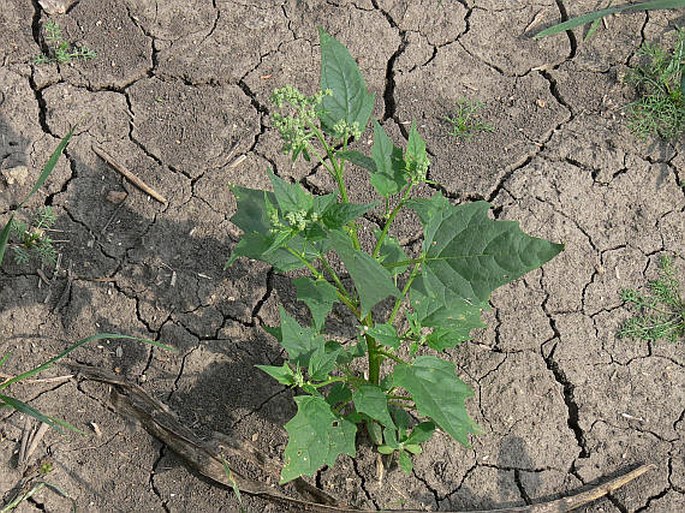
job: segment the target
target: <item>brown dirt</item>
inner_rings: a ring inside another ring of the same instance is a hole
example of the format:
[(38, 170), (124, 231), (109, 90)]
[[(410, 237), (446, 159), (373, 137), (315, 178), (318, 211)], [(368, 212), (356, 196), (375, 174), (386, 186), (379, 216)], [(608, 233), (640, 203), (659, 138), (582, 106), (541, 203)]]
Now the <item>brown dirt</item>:
[[(241, 262), (226, 272), (222, 267), (239, 234), (228, 220), (235, 207), (227, 183), (265, 187), (267, 166), (316, 188), (328, 188), (327, 178), (282, 156), (268, 117), (270, 90), (290, 82), (310, 93), (318, 82), (317, 25), (322, 25), (351, 48), (377, 97), (376, 114), (399, 142), (416, 119), (432, 155), (431, 175), (454, 200), (484, 198), (494, 203), (496, 217), (519, 220), (527, 232), (565, 243), (566, 251), (548, 265), (496, 293), (487, 331), (450, 354), (477, 393), (469, 408), (485, 431), (467, 450), (441, 434), (429, 443), (409, 478), (394, 468), (379, 485), (373, 456), (364, 445), (356, 462), (346, 458), (317, 476), (316, 483), (360, 506), (448, 509), (519, 505), (565, 494), (599, 478), (646, 462), (659, 468), (586, 511), (671, 513), (685, 509), (685, 357), (682, 346), (617, 340), (614, 333), (626, 315), (617, 291), (654, 277), (658, 253), (685, 255), (685, 195), (677, 182), (685, 179), (681, 144), (642, 143), (626, 130), (621, 108), (633, 94), (619, 79), (643, 38), (659, 39), (677, 18), (675, 13), (615, 17), (589, 41), (563, 35), (535, 42), (530, 31), (559, 18), (559, 5), (574, 15), (596, 7), (596, 1), (398, 0), (232, 2), (80, 0), (56, 20), (69, 38), (98, 51), (95, 61), (35, 66), (40, 26), (48, 19), (35, 1), (7, 0), (0, 9), (0, 171), (23, 165), (37, 171), (71, 124), (81, 119), (73, 143), (33, 205), (52, 204), (67, 243), (59, 244), (64, 271), (49, 286), (41, 285), (34, 266), (5, 265), (0, 274), (0, 354), (14, 354), (4, 373), (20, 372), (47, 359), (79, 338), (103, 330), (156, 338), (178, 348), (177, 354), (114, 341), (82, 349), (73, 358), (124, 374), (172, 407), (192, 428), (233, 433), (251, 440), (267, 453), (278, 458), (286, 442), (281, 426), (294, 412), (291, 393), (265, 378), (253, 365), (279, 360), (279, 348), (258, 326), (275, 318), (277, 299), (294, 299), (286, 280), (259, 263)], [(48, 432), (36, 455), (50, 454), (56, 466), (49, 478), (88, 512), (133, 511), (239, 511), (235, 496), (190, 473), (166, 448), (110, 411), (105, 387), (97, 383), (68, 381), (60, 384), (29, 384), (12, 388), (15, 394), (87, 431), (85, 436)], [(497, 129), (462, 142), (451, 137), (443, 118), (463, 95), (487, 103), (483, 114)], [(9, 490), (22, 475), (14, 466), (24, 419), (6, 411), (0, 419), (0, 491)], [(169, 199), (163, 207), (114, 174), (90, 149), (96, 143)], [(32, 185), (0, 180), (0, 221)], [(68, 501), (44, 491), (17, 511), (68, 511)], [(279, 511), (281, 507), (247, 496), (246, 511)], [(110, 190), (128, 193), (121, 208), (105, 199)], [(409, 221), (399, 229), (405, 240), (413, 240), (416, 228)], [(239, 154), (248, 157), (240, 167), (228, 167)], [(370, 192), (362, 185), (352, 191), (360, 199)]]

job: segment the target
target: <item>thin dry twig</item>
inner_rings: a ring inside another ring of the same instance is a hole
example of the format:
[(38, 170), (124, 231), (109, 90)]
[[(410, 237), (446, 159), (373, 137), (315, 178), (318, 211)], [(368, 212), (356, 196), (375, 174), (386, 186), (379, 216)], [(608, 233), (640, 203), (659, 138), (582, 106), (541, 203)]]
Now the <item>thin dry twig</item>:
[(117, 161), (110, 155), (101, 148), (95, 145), (92, 145), (92, 149), (97, 155), (114, 169), (127, 179), (134, 185), (147, 194), (163, 204), (167, 204), (168, 200), (162, 195), (152, 188)]
[[(291, 497), (265, 482), (255, 480), (234, 470), (234, 468), (259, 467), (262, 474), (271, 476), (278, 471), (278, 464), (249, 443), (234, 436), (216, 434), (208, 440), (201, 439), (179, 421), (166, 405), (151, 397), (139, 386), (115, 375), (94, 367), (79, 365), (72, 365), (81, 377), (106, 383), (112, 387), (111, 400), (115, 410), (127, 419), (137, 421), (153, 436), (173, 450), (187, 465), (216, 483), (232, 489), (238, 488), (242, 492), (296, 507), (301, 511), (313, 513), (371, 513), (370, 510), (362, 510), (346, 506), (333, 497), (303, 480), (298, 480), (305, 492), (319, 502), (312, 502)], [(616, 478), (569, 497), (542, 503), (510, 508), (474, 511), (468, 513), (567, 513), (615, 491), (647, 472), (654, 469), (656, 465), (643, 465)], [(389, 513), (427, 513), (419, 510), (383, 510)]]
[[(57, 376), (54, 377), (24, 380), (21, 381), (22, 384), (30, 384), (53, 383), (58, 383), (67, 381), (75, 376), (72, 374), (67, 375)], [(0, 378), (4, 382), (15, 377), (14, 375), (8, 374), (0, 373)]]

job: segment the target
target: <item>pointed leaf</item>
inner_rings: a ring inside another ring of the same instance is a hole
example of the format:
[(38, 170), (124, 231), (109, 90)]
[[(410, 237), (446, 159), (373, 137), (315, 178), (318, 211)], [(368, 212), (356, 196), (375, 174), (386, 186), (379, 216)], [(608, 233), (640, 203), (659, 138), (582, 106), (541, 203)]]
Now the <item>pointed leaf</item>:
[(2, 232), (0, 232), (0, 266), (2, 265), (8, 244), (9, 237), (11, 232), (14, 219), (14, 216), (11, 216), (7, 223), (3, 228)]
[(470, 339), (472, 330), (485, 327), (481, 319), (481, 312), (488, 307), (487, 303), (473, 303), (451, 294), (447, 290), (443, 290), (443, 295), (431, 297), (430, 293), (425, 289), (432, 290), (440, 286), (424, 287), (425, 281), (423, 275), (411, 290), (410, 297), (411, 304), (416, 314), (416, 318), (422, 326), (434, 328), (432, 333), (427, 336), (426, 341), (428, 346), (438, 351), (453, 347)]
[(388, 400), (386, 394), (378, 386), (372, 385), (361, 385), (353, 394), (353, 399), (356, 410), (360, 413), (366, 414), (372, 419), (377, 421), (383, 426), (391, 428), (396, 428), (388, 410)]
[(310, 328), (302, 326), (281, 307), (279, 307), (281, 322), (281, 344), (288, 353), (291, 361), (295, 362), (298, 366), (307, 367), (313, 353), (320, 347), (324, 346), (324, 339)]
[(312, 208), (314, 204), (314, 199), (311, 193), (307, 191), (298, 183), (291, 183), (279, 177), (269, 170), (268, 174), (274, 190), (274, 195), (278, 204), (280, 211), (284, 213), (300, 211), (309, 212)]
[(377, 172), (376, 165), (373, 159), (370, 158), (358, 151), (354, 150), (342, 150), (337, 152), (337, 156), (343, 159), (367, 170), (373, 173)]
[(292, 369), (284, 362), (282, 366), (256, 365), (255, 367), (269, 375), (275, 379), (280, 383), (287, 386), (292, 386), (296, 384), (295, 375)]
[(404, 162), (406, 172), (413, 183), (419, 183), (425, 180), (427, 170), (430, 163), (429, 161), (425, 142), (418, 132), (415, 123), (412, 123), (408, 139), (407, 147), (404, 154)]
[(22, 207), (38, 189), (40, 189), (53, 171), (60, 157), (67, 146), (73, 135), (75, 127), (72, 127), (67, 134), (63, 137), (58, 145), (43, 168), (35, 184), (20, 204), (18, 208)]
[(377, 206), (376, 202), (373, 203), (363, 204), (341, 203), (337, 203), (328, 208), (324, 214), (322, 221), (328, 228), (333, 229), (341, 228), (350, 222), (360, 217)]
[(374, 122), (374, 141), (372, 149), (372, 157), (376, 169), (371, 176), (371, 182), (374, 187), (381, 196), (387, 197), (397, 193), (405, 186), (407, 182), (402, 154), (402, 150), (394, 145), (392, 141), (383, 128), (378, 122)]
[(400, 292), (394, 284), (390, 273), (374, 259), (366, 253), (353, 247), (348, 237), (340, 232), (332, 232), (332, 239), (335, 250), (345, 265), (354, 283), (360, 299), (362, 316), (366, 315), (377, 303), (390, 296), (399, 296)]
[(324, 130), (333, 136), (335, 124), (343, 120), (350, 126), (356, 125), (362, 133), (365, 129), (374, 107), (375, 96), (369, 93), (358, 66), (350, 54), (348, 49), (324, 30), (319, 28), (321, 56), (321, 90), (331, 94), (325, 94), (322, 101), (323, 113), (320, 117)]
[(606, 16), (622, 12), (635, 12), (662, 9), (683, 8), (685, 5), (685, 0), (653, 0), (649, 1), (610, 7), (585, 14), (568, 20), (541, 31), (534, 36), (534, 39), (539, 39), (546, 36), (557, 34), (600, 19)]
[(356, 453), (355, 442), (357, 428), (354, 424), (334, 413), (329, 405), (323, 398), (311, 396), (299, 396), (294, 398), (298, 408), (298, 412), (285, 426), (289, 439), (284, 454), (285, 464), (281, 473), (281, 485), (303, 475), (312, 476), (321, 467), (325, 465), (334, 465), (339, 454), (347, 454), (353, 457)]
[(323, 381), (327, 379), (329, 375), (335, 368), (338, 357), (343, 350), (342, 345), (332, 342), (318, 347), (311, 356), (308, 367), (308, 372), (310, 380), (315, 381)]
[(367, 330), (367, 334), (374, 338), (378, 342), (386, 346), (394, 348), (398, 348), (401, 343), (401, 340), (394, 326), (383, 322), (382, 324), (378, 324)]
[(326, 319), (338, 299), (337, 290), (335, 287), (325, 280), (313, 280), (307, 277), (302, 277), (292, 280), (297, 290), (297, 299), (304, 302), (311, 312), (315, 327), (319, 332), (323, 327)]
[(419, 281), (424, 287), (424, 294), (433, 297), (444, 297), (450, 299), (452, 295), (474, 302), (487, 302), (493, 289), (512, 281), (547, 262), (563, 249), (563, 245), (528, 236), (520, 230), (518, 223), (510, 221), (498, 221), (488, 218), (489, 203), (477, 202), (454, 206), (439, 196), (430, 200), (417, 200), (412, 203), (414, 207), (421, 205), (417, 210), (424, 224), (425, 237), (423, 247), (426, 256), (423, 279)]
[(404, 388), (410, 393), (420, 414), (430, 418), (442, 429), (465, 446), (470, 446), (468, 438), (469, 433), (479, 433), (478, 425), (469, 417), (465, 407), (465, 400), (473, 395), (473, 390), (457, 377), (454, 364), (432, 356), (420, 356), (410, 365), (401, 364), (394, 367), (394, 384)]

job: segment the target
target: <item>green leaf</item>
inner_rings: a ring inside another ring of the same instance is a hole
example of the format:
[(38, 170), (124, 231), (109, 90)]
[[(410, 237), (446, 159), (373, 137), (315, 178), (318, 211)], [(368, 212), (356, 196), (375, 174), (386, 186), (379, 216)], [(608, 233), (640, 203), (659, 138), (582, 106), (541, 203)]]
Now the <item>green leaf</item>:
[(315, 328), (319, 331), (323, 328), (326, 318), (331, 311), (338, 298), (337, 289), (331, 284), (324, 280), (314, 280), (308, 277), (301, 277), (293, 280), (297, 293), (297, 299), (304, 302), (310, 310), (314, 323)]
[(281, 321), (281, 344), (288, 353), (291, 361), (302, 367), (308, 367), (312, 354), (318, 349), (324, 345), (324, 341), (323, 337), (310, 328), (302, 326), (281, 307), (279, 306), (280, 317)]
[(377, 206), (377, 202), (365, 204), (341, 203), (337, 203), (328, 208), (324, 214), (322, 220), (325, 225), (330, 229), (337, 229), (346, 225), (350, 222), (360, 217)]
[(284, 454), (285, 465), (282, 470), (280, 484), (286, 483), (304, 475), (311, 476), (321, 467), (325, 465), (334, 465), (339, 454), (347, 454), (353, 457), (356, 453), (355, 442), (357, 428), (354, 424), (335, 414), (328, 403), (320, 397), (306, 396), (298, 396), (294, 398), (298, 408), (298, 412), (285, 426), (289, 439)]
[(33, 187), (19, 205), (18, 208), (21, 208), (30, 198), (34, 194), (40, 189), (53, 171), (60, 157), (67, 146), (73, 135), (75, 127), (73, 127), (62, 139), (43, 168), (39, 177)]
[(403, 442), (406, 444), (415, 445), (419, 445), (424, 443), (430, 439), (433, 435), (435, 431), (435, 424), (431, 421), (429, 421), (420, 423), (416, 426), (414, 428), (408, 438)]
[(586, 24), (602, 18), (609, 15), (624, 12), (635, 12), (662, 9), (672, 9), (685, 7), (685, 0), (653, 0), (651, 1), (605, 8), (576, 17), (541, 31), (534, 36), (534, 39), (539, 39), (543, 37), (560, 33)]
[(374, 141), (372, 149), (372, 156), (376, 170), (372, 174), (370, 180), (377, 192), (384, 197), (388, 197), (399, 192), (406, 184), (407, 180), (405, 174), (404, 162), (401, 149), (395, 146), (381, 125), (376, 121), (374, 124)]
[(0, 232), (0, 267), (2, 264), (6, 251), (10, 234), (11, 233), (14, 220), (14, 216), (11, 216), (7, 223), (3, 228), (2, 232)]
[[(276, 196), (271, 192), (246, 188), (232, 185), (231, 189), (236, 199), (237, 205), (236, 213), (231, 217), (231, 222), (244, 232), (238, 244), (234, 247), (225, 267), (229, 267), (241, 256), (266, 262), (282, 272), (299, 269), (305, 266), (304, 262), (283, 248), (274, 249), (274, 243), (277, 237), (271, 231), (271, 223), (268, 213), (270, 208), (277, 204)], [(305, 257), (309, 262), (317, 257), (316, 247), (298, 235), (288, 239), (288, 245), (297, 252), (305, 252)]]
[(336, 153), (337, 156), (351, 163), (367, 170), (374, 174), (377, 171), (375, 161), (362, 153), (358, 151), (354, 150), (341, 150)]
[(327, 379), (329, 375), (335, 368), (338, 357), (343, 350), (342, 346), (337, 343), (328, 343), (317, 348), (311, 356), (308, 367), (308, 372), (310, 380), (315, 381), (323, 381)]
[(411, 459), (408, 453), (402, 450), (399, 453), (398, 463), (400, 468), (402, 469), (405, 474), (411, 474), (413, 466)]
[(269, 375), (280, 383), (287, 386), (292, 386), (296, 384), (295, 375), (293, 371), (286, 363), (281, 366), (257, 365), (255, 367)]
[(336, 252), (344, 263), (353, 281), (361, 302), (361, 315), (366, 316), (377, 303), (390, 296), (399, 296), (400, 292), (394, 284), (390, 273), (368, 254), (360, 250), (355, 249), (347, 236), (343, 233), (337, 231), (331, 233), (332, 242)]
[(372, 419), (378, 421), (382, 426), (396, 428), (388, 410), (388, 402), (386, 394), (378, 386), (372, 385), (361, 385), (353, 394), (353, 400), (356, 410), (360, 413), (367, 415)]
[(394, 326), (386, 323), (374, 325), (372, 328), (368, 329), (366, 333), (382, 344), (395, 349), (399, 347), (401, 343), (401, 340)]
[(404, 155), (404, 163), (406, 172), (413, 183), (419, 183), (424, 181), (426, 177), (426, 173), (430, 164), (426, 148), (426, 143), (420, 135), (414, 122), (411, 126), (406, 149)]
[(2, 394), (0, 394), (0, 406), (6, 405), (21, 413), (31, 416), (37, 420), (61, 431), (61, 427), (83, 434), (82, 431), (65, 421), (47, 416), (29, 405), (28, 404), (13, 397)]
[(488, 216), (489, 203), (477, 202), (453, 206), (439, 194), (430, 200), (414, 200), (411, 205), (417, 210), (424, 226), (424, 244), (425, 261), (422, 278), (412, 287), (432, 298), (445, 298), (444, 306), (451, 306), (454, 296), (476, 303), (487, 302), (493, 290), (518, 278), (529, 271), (541, 266), (559, 253), (564, 246), (529, 236), (521, 231), (517, 222), (491, 220)]
[(267, 171), (274, 190), (274, 194), (280, 210), (283, 213), (302, 211), (309, 212), (312, 208), (314, 204), (314, 199), (311, 193), (307, 191), (298, 183), (291, 183), (277, 176), (270, 170)]
[(343, 383), (335, 383), (330, 389), (326, 397), (326, 400), (331, 407), (334, 408), (342, 404), (346, 404), (352, 400), (352, 392), (347, 384)]
[[(378, 257), (383, 266), (388, 269), (393, 276), (397, 276), (405, 272), (409, 268), (409, 264), (395, 265), (401, 262), (406, 262), (408, 258), (399, 242), (395, 237), (386, 234), (382, 242)], [(380, 238), (381, 231), (377, 229), (374, 232), (376, 239)]]
[(325, 93), (322, 102), (323, 112), (320, 118), (325, 131), (331, 135), (335, 132), (333, 128), (339, 121), (344, 121), (350, 126), (356, 125), (362, 133), (365, 129), (374, 107), (375, 96), (369, 93), (358, 66), (346, 47), (321, 28), (319, 29), (321, 56), (321, 90)]
[(404, 388), (411, 394), (419, 413), (431, 419), (442, 429), (465, 446), (470, 446), (468, 437), (469, 433), (479, 433), (479, 427), (469, 416), (465, 407), (465, 400), (473, 395), (473, 390), (457, 377), (454, 364), (432, 356), (419, 356), (412, 365), (400, 364), (394, 367), (394, 384)]
[(439, 351), (453, 347), (470, 339), (472, 330), (485, 327), (481, 319), (481, 312), (489, 307), (486, 303), (474, 303), (453, 295), (446, 289), (442, 290), (443, 295), (430, 297), (428, 290), (440, 289), (439, 283), (433, 286), (426, 286), (426, 277), (419, 277), (414, 284), (410, 293), (410, 302), (416, 314), (416, 318), (422, 326), (434, 328), (432, 332), (425, 339), (429, 347)]

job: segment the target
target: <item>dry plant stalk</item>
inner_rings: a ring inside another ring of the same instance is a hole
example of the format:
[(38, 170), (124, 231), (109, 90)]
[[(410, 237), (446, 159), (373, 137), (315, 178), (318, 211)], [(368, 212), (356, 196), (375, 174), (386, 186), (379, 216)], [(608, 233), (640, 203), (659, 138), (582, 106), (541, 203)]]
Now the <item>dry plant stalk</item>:
[[(238, 467), (259, 467), (262, 474), (275, 476), (272, 482), (277, 482), (278, 464), (246, 441), (216, 433), (210, 440), (202, 440), (189, 429), (180, 423), (168, 407), (150, 396), (139, 386), (123, 378), (94, 367), (74, 364), (73, 369), (83, 378), (110, 384), (112, 391), (111, 400), (116, 411), (126, 418), (140, 423), (148, 433), (169, 447), (190, 467), (219, 485), (288, 505), (296, 506), (302, 511), (313, 513), (372, 513), (371, 510), (363, 510), (346, 506), (333, 497), (302, 480), (298, 480), (295, 485), (321, 503), (307, 501), (290, 497), (266, 482), (259, 482), (234, 471), (232, 462), (239, 462)], [(653, 463), (639, 467), (609, 481), (568, 497), (537, 504), (499, 509), (472, 511), (468, 513), (566, 513), (586, 505), (619, 489), (654, 468)], [(419, 510), (384, 510), (388, 512), (427, 513)], [(465, 513), (454, 511), (447, 513)]]

